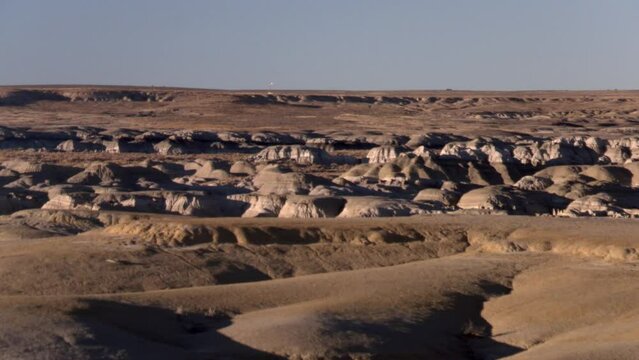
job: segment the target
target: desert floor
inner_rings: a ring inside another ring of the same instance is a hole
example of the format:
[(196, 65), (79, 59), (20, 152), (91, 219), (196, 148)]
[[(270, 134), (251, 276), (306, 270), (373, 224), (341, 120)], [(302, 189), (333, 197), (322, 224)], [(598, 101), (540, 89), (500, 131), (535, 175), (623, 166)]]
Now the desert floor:
[(639, 91), (571, 92), (558, 91), (516, 92), (416, 91), (407, 92), (229, 91), (159, 88), (46, 86), (0, 88), (0, 347), (0, 359), (405, 359), (636, 359), (639, 352), (639, 172)]

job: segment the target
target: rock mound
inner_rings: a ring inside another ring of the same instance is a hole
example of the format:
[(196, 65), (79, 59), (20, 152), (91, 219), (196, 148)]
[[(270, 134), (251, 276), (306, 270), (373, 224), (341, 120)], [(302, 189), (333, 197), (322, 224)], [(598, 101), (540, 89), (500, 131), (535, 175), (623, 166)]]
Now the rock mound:
[(279, 146), (269, 146), (254, 156), (253, 160), (256, 162), (274, 162), (286, 160), (290, 160), (302, 164), (329, 164), (332, 160), (331, 156), (325, 151), (316, 147), (310, 147), (302, 145), (283, 145)]
[(279, 217), (284, 218), (320, 218), (335, 217), (339, 215), (347, 201), (342, 198), (336, 197), (312, 196), (304, 196), (296, 195), (294, 196), (288, 196), (284, 205), (279, 212)]
[(409, 216), (428, 213), (429, 211), (416, 204), (406, 200), (369, 196), (361, 196), (359, 197), (345, 197), (346, 203), (343, 210), (339, 215), (340, 218), (369, 217)]

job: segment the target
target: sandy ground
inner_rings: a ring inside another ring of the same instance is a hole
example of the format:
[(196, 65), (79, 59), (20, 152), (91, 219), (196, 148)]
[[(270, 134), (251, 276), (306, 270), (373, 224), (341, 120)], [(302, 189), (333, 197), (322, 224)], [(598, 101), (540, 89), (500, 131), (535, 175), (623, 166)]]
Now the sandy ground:
[[(9, 226), (11, 219), (5, 219), (0, 265), (3, 282), (0, 289), (2, 358), (208, 358), (225, 355), (252, 358), (399, 357), (418, 358), (633, 358), (637, 348), (636, 316), (638, 296), (636, 221), (625, 219), (569, 219), (505, 216), (430, 216), (384, 219), (328, 219), (302, 222), (282, 219), (215, 219), (112, 213), (112, 224), (77, 235), (59, 237), (24, 233)], [(238, 230), (254, 236), (227, 242), (163, 248), (147, 240), (150, 236), (126, 231), (128, 223), (142, 221), (187, 226), (200, 225)], [(313, 236), (314, 229), (321, 229), (326, 237)]]
[[(639, 223), (632, 219), (489, 215), (430, 215), (390, 218), (316, 219), (248, 218), (212, 218), (111, 211), (72, 211), (32, 209), (0, 216), (0, 359), (283, 359), (636, 359), (639, 348)], [(32, 93), (0, 106), (0, 125), (49, 129), (68, 125), (156, 129), (256, 130), (299, 131), (303, 130), (411, 133), (427, 130), (469, 135), (536, 134), (547, 136), (585, 134), (606, 137), (635, 134), (639, 113), (639, 92), (310, 92), (231, 92), (186, 89), (94, 87), (0, 88), (0, 98), (20, 89), (50, 98), (34, 101)], [(38, 153), (2, 150), (1, 161), (19, 157), (30, 161), (82, 165), (98, 160), (127, 164), (153, 158), (155, 154)], [(155, 96), (153, 101), (124, 101), (143, 93)], [(245, 158), (238, 154), (214, 155), (228, 162)], [(104, 101), (89, 100), (106, 90)], [(48, 91), (75, 101), (59, 100)]]
[[(149, 129), (175, 129), (300, 131), (304, 130), (325, 131), (386, 132), (409, 135), (416, 132), (433, 131), (471, 135), (537, 134), (544, 136), (584, 134), (588, 135), (609, 136), (636, 134), (636, 126), (639, 119), (639, 91), (543, 91), (521, 92), (451, 91), (343, 92), (331, 91), (224, 91), (160, 88), (82, 87), (44, 87), (0, 88), (0, 96), (16, 90), (44, 92), (53, 91), (76, 101), (18, 101), (19, 106), (0, 106), (0, 117), (3, 125), (49, 127), (76, 125)], [(117, 92), (130, 91), (157, 94), (165, 101), (115, 101), (125, 96)], [(84, 101), (98, 91), (107, 92), (103, 101)]]

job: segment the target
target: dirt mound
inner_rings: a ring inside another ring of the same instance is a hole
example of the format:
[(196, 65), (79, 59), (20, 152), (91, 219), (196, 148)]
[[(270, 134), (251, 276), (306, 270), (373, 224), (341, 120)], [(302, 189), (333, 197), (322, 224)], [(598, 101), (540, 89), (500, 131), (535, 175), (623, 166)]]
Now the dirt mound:
[(460, 208), (464, 210), (484, 210), (497, 213), (502, 212), (510, 214), (527, 214), (529, 215), (551, 213), (552, 209), (565, 207), (566, 201), (561, 198), (552, 196), (546, 193), (529, 191), (525, 192), (513, 187), (505, 186), (488, 186), (481, 188), (472, 190), (461, 196), (457, 205)]
[(369, 151), (366, 157), (369, 163), (386, 163), (398, 157), (402, 153), (408, 151), (408, 149), (400, 146), (385, 145), (383, 146), (374, 148)]
[(410, 216), (420, 214), (424, 214), (430, 211), (427, 207), (423, 207), (419, 204), (404, 200), (367, 196), (361, 196), (359, 197), (347, 197), (345, 207), (339, 215), (340, 218), (368, 217)]
[(282, 218), (316, 218), (335, 217), (339, 215), (342, 211), (346, 202), (344, 199), (335, 197), (299, 196), (299, 195), (287, 197), (286, 201), (280, 211), (278, 216)]
[(283, 195), (288, 194), (307, 194), (315, 186), (319, 184), (319, 181), (311, 176), (300, 173), (293, 172), (276, 166), (266, 166), (257, 173), (253, 179), (253, 185), (257, 188), (257, 192), (264, 195), (271, 194)]
[(331, 156), (325, 151), (321, 149), (312, 147), (308, 147), (301, 145), (287, 145), (285, 146), (269, 146), (254, 156), (253, 160), (256, 162), (275, 162), (285, 160), (291, 160), (301, 164), (327, 164), (331, 162)]

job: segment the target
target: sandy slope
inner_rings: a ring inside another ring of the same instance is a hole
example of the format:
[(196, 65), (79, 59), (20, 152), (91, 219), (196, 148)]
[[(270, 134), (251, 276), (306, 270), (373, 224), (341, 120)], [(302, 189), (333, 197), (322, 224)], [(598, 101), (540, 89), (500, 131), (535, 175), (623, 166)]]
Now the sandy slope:
[(636, 305), (639, 298), (639, 279), (636, 264), (616, 264), (593, 262), (590, 263), (564, 264), (550, 267), (542, 267), (525, 272), (516, 277), (510, 295), (487, 302), (483, 315), (493, 326), (494, 340), (529, 350), (517, 354), (513, 359), (575, 359), (634, 358), (639, 347), (637, 325), (639, 319)]
[[(294, 270), (318, 255), (298, 249), (331, 244), (294, 243), (282, 244), (238, 245), (227, 244), (163, 249), (159, 254), (129, 244), (122, 233), (116, 239), (99, 229), (75, 236), (3, 241), (0, 263), (4, 281), (0, 303), (0, 358), (207, 358), (223, 356), (315, 358), (324, 357), (372, 358), (377, 357), (487, 359), (509, 356), (516, 358), (632, 358), (637, 348), (637, 270), (634, 257), (609, 255), (631, 251), (637, 246), (635, 221), (602, 219), (595, 220), (512, 217), (478, 216), (432, 216), (426, 217), (295, 222), (272, 219), (199, 219), (182, 217), (185, 223), (202, 222), (217, 226), (256, 227), (312, 228), (321, 222), (324, 231), (338, 231), (345, 226), (366, 234), (382, 225), (388, 228), (466, 236), (466, 246), (456, 250), (457, 255), (422, 253), (424, 260), (395, 257), (396, 265), (379, 267), (372, 259), (394, 246), (414, 246), (434, 240), (423, 239), (396, 243), (342, 244), (342, 251), (353, 259), (350, 265), (345, 257), (328, 268), (314, 267), (315, 275), (283, 273), (271, 280), (223, 285), (209, 285), (221, 271), (205, 261), (221, 251), (236, 262), (237, 281), (252, 279), (239, 266), (252, 260), (236, 255), (240, 248), (258, 252), (260, 260), (277, 262), (277, 252), (293, 254), (288, 265)], [(26, 278), (13, 268), (35, 274), (33, 287), (28, 286)], [(131, 263), (106, 261), (129, 257)], [(153, 279), (167, 280), (161, 285), (153, 285)], [(563, 239), (569, 239), (572, 246), (565, 248)], [(26, 264), (40, 264), (31, 269)]]
[[(72, 352), (90, 353), (96, 349), (86, 349), (82, 342), (96, 336), (102, 351), (115, 352), (121, 348), (127, 350), (127, 344), (138, 338), (154, 343), (159, 342), (171, 344), (174, 352), (203, 353), (236, 352), (250, 354), (252, 350), (237, 347), (237, 343), (249, 348), (279, 355), (296, 355), (331, 356), (342, 354), (368, 353), (466, 358), (472, 354), (472, 344), (476, 338), (490, 335), (490, 325), (480, 317), (483, 302), (488, 296), (502, 295), (508, 291), (509, 279), (522, 267), (541, 260), (524, 256), (458, 257), (418, 262), (392, 267), (316, 275), (248, 284), (215, 286), (111, 296), (76, 298), (32, 298), (26, 301), (29, 305), (20, 305), (20, 297), (2, 298), (6, 329), (23, 326), (35, 315), (42, 323), (38, 329), (32, 329), (31, 339), (25, 333), (20, 336), (25, 348), (45, 346), (41, 351), (60, 356)], [(174, 313), (177, 308), (204, 313), (209, 309), (241, 313), (230, 320), (200, 319), (202, 331), (190, 336)], [(42, 333), (50, 331), (61, 337), (60, 331), (70, 332), (64, 343), (46, 344), (52, 337)], [(491, 351), (505, 351), (503, 347), (486, 338), (480, 343)], [(165, 345), (149, 344), (147, 351), (161, 354)], [(15, 344), (9, 350), (16, 356), (23, 356)], [(61, 315), (48, 312), (59, 308), (64, 315), (62, 320), (55, 319)], [(21, 312), (19, 319), (5, 318)], [(65, 324), (66, 329), (57, 328), (59, 320)], [(213, 326), (218, 331), (203, 331)], [(4, 339), (10, 336), (10, 332), (1, 334)], [(157, 317), (146, 313), (158, 313)]]

